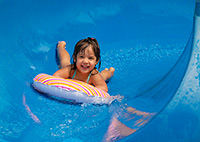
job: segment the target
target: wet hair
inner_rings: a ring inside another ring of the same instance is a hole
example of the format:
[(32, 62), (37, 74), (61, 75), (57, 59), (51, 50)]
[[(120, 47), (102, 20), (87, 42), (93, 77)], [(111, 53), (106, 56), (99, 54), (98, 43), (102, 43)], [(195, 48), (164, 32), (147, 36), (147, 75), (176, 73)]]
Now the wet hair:
[(80, 40), (80, 42), (79, 40), (75, 46), (74, 51), (72, 58), (73, 58), (73, 62), (74, 66), (73, 69), (76, 69), (76, 61), (75, 63), (74, 59), (77, 60), (77, 57), (78, 53), (83, 52), (84, 52), (87, 47), (89, 47), (90, 44), (94, 52), (96, 59), (96, 61), (100, 61), (97, 63), (99, 64), (98, 69), (99, 71), (101, 64), (100, 49), (99, 45), (96, 39), (94, 38), (92, 38), (88, 37), (88, 38)]

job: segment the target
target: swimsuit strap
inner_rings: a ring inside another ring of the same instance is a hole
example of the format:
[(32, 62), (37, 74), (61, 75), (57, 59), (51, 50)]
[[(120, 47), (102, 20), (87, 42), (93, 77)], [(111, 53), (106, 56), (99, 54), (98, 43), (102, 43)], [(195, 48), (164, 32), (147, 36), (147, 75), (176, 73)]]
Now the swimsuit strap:
[[(88, 77), (87, 82), (88, 83), (92, 73), (92, 71), (91, 71)], [(76, 69), (75, 71), (71, 79), (73, 79), (74, 78), (76, 74)]]
[(88, 77), (87, 82), (88, 83), (92, 73), (92, 71), (91, 71)]
[(76, 69), (72, 77), (72, 80), (74, 78), (76, 74)]

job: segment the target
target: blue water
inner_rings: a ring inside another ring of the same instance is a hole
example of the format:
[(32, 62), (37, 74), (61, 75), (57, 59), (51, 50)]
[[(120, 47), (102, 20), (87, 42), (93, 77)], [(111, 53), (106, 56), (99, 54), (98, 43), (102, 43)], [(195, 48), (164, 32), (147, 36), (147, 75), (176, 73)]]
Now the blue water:
[[(140, 142), (153, 141), (196, 142), (200, 141), (199, 112), (200, 105), (199, 88), (199, 56), (198, 15), (193, 31), (193, 21), (195, 6), (195, 1), (189, 0), (182, 0), (170, 1), (166, 0), (138, 1), (78, 1), (71, 2), (63, 0), (55, 1), (37, 0), (23, 1), (0, 0), (0, 61), (0, 79), (1, 83), (0, 100), (0, 140), (8, 142), (13, 141), (28, 142), (49, 141), (65, 142), (106, 141), (135, 141)], [(113, 66), (116, 70), (114, 76), (108, 84), (110, 94), (124, 96), (123, 100), (114, 102), (109, 106), (104, 105), (100, 106), (89, 104), (76, 105), (61, 101), (51, 99), (36, 92), (31, 87), (32, 79), (39, 73), (53, 74), (57, 69), (55, 58), (55, 46), (57, 41), (65, 40), (67, 44), (67, 49), (71, 55), (75, 44), (79, 40), (88, 36), (96, 38), (99, 42), (101, 50), (102, 63), (101, 70), (107, 67)], [(194, 34), (197, 38), (192, 38)]]

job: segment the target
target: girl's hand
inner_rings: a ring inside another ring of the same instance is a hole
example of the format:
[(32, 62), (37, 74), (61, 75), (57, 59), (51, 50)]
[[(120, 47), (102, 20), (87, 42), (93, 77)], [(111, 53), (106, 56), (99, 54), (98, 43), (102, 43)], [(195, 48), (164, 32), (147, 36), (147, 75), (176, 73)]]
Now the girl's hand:
[(64, 41), (59, 41), (57, 45), (58, 49), (60, 47), (65, 48), (66, 44), (66, 42)]

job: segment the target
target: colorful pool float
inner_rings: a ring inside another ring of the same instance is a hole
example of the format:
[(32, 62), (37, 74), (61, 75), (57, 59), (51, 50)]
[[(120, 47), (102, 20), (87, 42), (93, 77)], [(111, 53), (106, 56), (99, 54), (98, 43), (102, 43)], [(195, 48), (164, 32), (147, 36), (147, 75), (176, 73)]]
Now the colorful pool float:
[(52, 76), (47, 74), (38, 74), (33, 80), (33, 87), (40, 92), (56, 97), (65, 99), (69, 101), (80, 103), (84, 103), (103, 104), (110, 104), (112, 101), (110, 95), (106, 92), (86, 83), (72, 79), (65, 79), (57, 77)]

